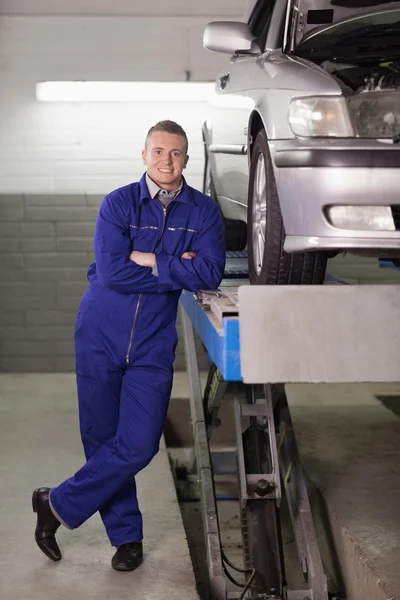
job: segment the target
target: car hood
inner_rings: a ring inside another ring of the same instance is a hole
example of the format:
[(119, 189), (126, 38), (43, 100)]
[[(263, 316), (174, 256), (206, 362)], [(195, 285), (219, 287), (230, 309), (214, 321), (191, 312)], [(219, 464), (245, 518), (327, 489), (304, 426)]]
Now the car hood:
[(293, 51), (304, 42), (309, 40), (314, 37), (329, 30), (333, 31), (335, 25), (340, 25), (351, 21), (360, 20), (360, 25), (362, 25), (363, 17), (400, 10), (400, 0), (389, 2), (386, 0), (292, 0), (289, 12), (289, 16), (287, 30), (287, 40), (290, 50)]

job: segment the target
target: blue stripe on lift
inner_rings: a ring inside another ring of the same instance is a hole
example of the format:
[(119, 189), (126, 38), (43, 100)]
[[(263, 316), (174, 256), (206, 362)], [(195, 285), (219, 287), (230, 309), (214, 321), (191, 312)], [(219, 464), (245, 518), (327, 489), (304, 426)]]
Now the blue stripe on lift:
[(239, 321), (237, 317), (224, 318), (222, 334), (220, 335), (208, 317), (207, 313), (204, 309), (195, 299), (192, 292), (183, 291), (181, 297), (181, 303), (206, 348), (211, 359), (216, 365), (226, 381), (241, 381), (239, 330)]

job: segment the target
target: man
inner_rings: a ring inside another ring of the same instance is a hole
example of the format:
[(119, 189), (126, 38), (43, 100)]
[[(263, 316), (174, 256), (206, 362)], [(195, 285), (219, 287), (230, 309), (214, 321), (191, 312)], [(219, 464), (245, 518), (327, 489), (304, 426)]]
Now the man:
[(135, 475), (149, 463), (158, 451), (172, 386), (173, 364), (177, 338), (175, 325), (181, 289), (192, 290), (218, 288), (223, 274), (225, 258), (223, 223), (219, 209), (212, 199), (188, 186), (181, 174), (188, 163), (188, 142), (184, 130), (173, 121), (161, 121), (149, 130), (142, 155), (147, 171), (140, 181), (115, 190), (104, 198), (98, 214), (94, 238), (95, 262), (88, 269), (89, 285), (80, 304), (75, 331), (76, 370), (81, 434), (87, 462), (75, 475), (54, 488), (37, 488), (33, 494), (33, 509), (37, 514), (35, 537), (38, 546), (50, 559), (57, 561), (63, 558), (54, 535), (61, 524), (71, 529), (78, 527), (97, 511), (101, 514), (111, 545), (117, 548), (111, 562), (114, 569), (124, 571), (135, 570), (142, 561), (142, 519), (136, 495)]

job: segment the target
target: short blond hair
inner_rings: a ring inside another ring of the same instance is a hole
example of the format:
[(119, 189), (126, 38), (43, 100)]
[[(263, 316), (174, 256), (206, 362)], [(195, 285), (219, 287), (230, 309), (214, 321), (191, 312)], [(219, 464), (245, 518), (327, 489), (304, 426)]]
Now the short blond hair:
[(171, 120), (162, 120), (157, 123), (149, 129), (146, 138), (146, 142), (145, 144), (147, 148), (147, 143), (150, 136), (155, 132), (162, 132), (179, 135), (183, 137), (185, 141), (185, 154), (187, 154), (188, 148), (188, 139), (186, 133), (182, 127), (177, 123)]

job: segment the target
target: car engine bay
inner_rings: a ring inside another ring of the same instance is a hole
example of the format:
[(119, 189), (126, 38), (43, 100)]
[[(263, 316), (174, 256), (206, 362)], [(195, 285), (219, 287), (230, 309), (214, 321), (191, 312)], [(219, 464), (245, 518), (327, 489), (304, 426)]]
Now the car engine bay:
[(376, 92), (384, 90), (395, 90), (400, 88), (400, 61), (391, 63), (378, 64), (377, 66), (370, 66), (350, 64), (342, 64), (330, 61), (325, 61), (319, 66), (329, 73), (339, 81), (344, 94), (347, 95), (370, 92)]

